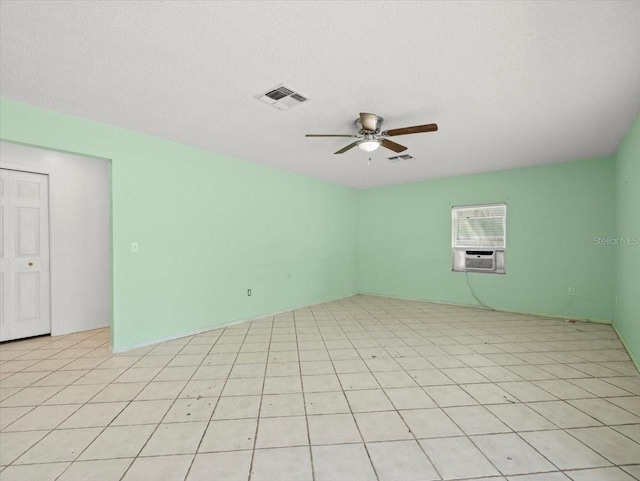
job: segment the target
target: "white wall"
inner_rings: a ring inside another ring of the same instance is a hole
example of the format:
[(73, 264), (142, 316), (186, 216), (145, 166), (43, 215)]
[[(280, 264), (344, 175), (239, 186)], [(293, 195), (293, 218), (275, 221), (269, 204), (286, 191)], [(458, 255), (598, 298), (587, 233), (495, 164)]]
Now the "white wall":
[(24, 146), (0, 141), (0, 167), (49, 174), (50, 209), (52, 336), (109, 326), (111, 314), (110, 219), (110, 166), (108, 161)]

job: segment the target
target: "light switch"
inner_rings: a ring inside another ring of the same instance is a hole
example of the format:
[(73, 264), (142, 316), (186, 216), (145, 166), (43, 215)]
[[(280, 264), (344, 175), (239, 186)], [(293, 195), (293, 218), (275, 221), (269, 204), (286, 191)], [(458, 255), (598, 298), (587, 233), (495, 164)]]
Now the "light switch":
[(135, 253), (138, 252), (138, 243), (136, 242), (131, 242), (131, 252)]

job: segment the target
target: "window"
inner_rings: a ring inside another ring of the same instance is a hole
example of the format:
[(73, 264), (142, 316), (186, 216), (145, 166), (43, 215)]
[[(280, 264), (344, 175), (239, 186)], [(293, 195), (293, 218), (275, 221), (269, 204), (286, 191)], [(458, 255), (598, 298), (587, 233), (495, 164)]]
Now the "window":
[(464, 272), (478, 272), (505, 273), (506, 225), (506, 204), (488, 204), (486, 205), (462, 206), (453, 206), (452, 211), (452, 246), (453, 270)]

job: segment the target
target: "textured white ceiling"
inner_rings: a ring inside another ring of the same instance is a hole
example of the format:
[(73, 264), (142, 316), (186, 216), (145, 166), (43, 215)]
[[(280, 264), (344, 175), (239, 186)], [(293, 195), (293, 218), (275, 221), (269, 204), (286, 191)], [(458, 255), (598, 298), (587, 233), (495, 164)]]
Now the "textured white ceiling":
[[(613, 154), (640, 108), (640, 1), (560, 2), (322, 2), (257, 2), (3, 1), (0, 5), (0, 94), (4, 97), (181, 142), (246, 160), (258, 162), (355, 187), (365, 187), (609, 155)], [(359, 111), (379, 113), (387, 129), (436, 122), (440, 132), (393, 138), (409, 147), (416, 160), (395, 164), (385, 159), (394, 153), (383, 148), (374, 152), (372, 165), (366, 166), (367, 154), (356, 148), (343, 155), (332, 155), (350, 139), (306, 139), (304, 133), (350, 133)], [(312, 100), (289, 111), (279, 111), (252, 98), (282, 82)]]

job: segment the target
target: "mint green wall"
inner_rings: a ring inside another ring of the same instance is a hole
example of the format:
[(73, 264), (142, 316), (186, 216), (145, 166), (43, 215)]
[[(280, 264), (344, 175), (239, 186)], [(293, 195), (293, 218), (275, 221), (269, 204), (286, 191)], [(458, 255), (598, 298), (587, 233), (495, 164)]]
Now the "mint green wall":
[[(141, 134), (2, 99), (0, 105), (0, 137), (4, 140), (112, 159), (113, 345), (119, 349), (156, 339), (214, 326), (221, 323), (239, 320), (356, 294), (357, 231), (355, 190), (257, 164), (238, 160)], [(130, 241), (139, 242), (139, 253), (130, 253)], [(252, 297), (247, 297), (247, 288), (252, 288)]]
[[(508, 204), (507, 275), (468, 274), (468, 280), (482, 302), (496, 309), (601, 320), (615, 319), (617, 327), (636, 357), (640, 358), (640, 278), (640, 247), (595, 245), (593, 237), (640, 236), (640, 119), (636, 121), (615, 157), (495, 172), (359, 191), (129, 131), (2, 99), (0, 103), (0, 139), (112, 160), (113, 281), (113, 345), (120, 349), (153, 340), (345, 296), (360, 292), (476, 306), (463, 273), (451, 273), (450, 210), (453, 205), (504, 202)], [(139, 242), (139, 254), (130, 253), (130, 241)], [(568, 286), (576, 287), (576, 296), (568, 296)], [(614, 308), (614, 283), (618, 301)]]
[(621, 144), (616, 154), (616, 236), (624, 238), (626, 243), (619, 242), (612, 248), (615, 252), (615, 291), (617, 298), (615, 309), (615, 324), (636, 362), (640, 364), (640, 116), (639, 114), (630, 130)]
[[(614, 228), (614, 198), (615, 164), (611, 157), (487, 173), (365, 190), (359, 194), (359, 292), (468, 305), (478, 305), (470, 292), (464, 273), (451, 272), (451, 206), (459, 205), (507, 202), (507, 275), (468, 273), (468, 279), (482, 303), (494, 308), (521, 312), (603, 320), (611, 320), (613, 315), (613, 249), (594, 245), (593, 237), (610, 235)], [(576, 288), (575, 296), (567, 295), (570, 285)]]

